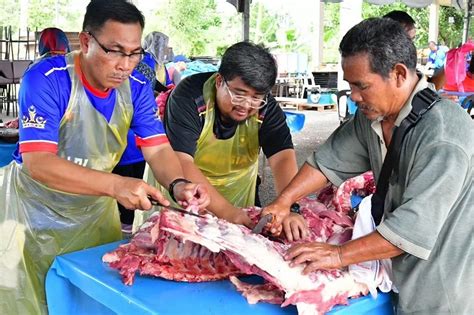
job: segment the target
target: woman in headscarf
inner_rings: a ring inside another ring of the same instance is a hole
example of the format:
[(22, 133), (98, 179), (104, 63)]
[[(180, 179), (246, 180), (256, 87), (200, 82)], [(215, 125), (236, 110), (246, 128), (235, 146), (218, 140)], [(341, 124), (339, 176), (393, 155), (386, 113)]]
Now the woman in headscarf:
[(63, 55), (70, 52), (69, 42), (67, 37), (65, 33), (60, 29), (53, 27), (45, 28), (41, 33), (39, 39), (38, 48), (39, 58), (43, 58), (56, 55)]
[(155, 88), (157, 92), (165, 91), (167, 86), (173, 83), (166, 69), (165, 64), (167, 60), (167, 52), (169, 37), (160, 32), (155, 31), (148, 34), (145, 38), (143, 43), (143, 47), (145, 51), (145, 55), (141, 63), (148, 65), (155, 73), (155, 80), (165, 89)]

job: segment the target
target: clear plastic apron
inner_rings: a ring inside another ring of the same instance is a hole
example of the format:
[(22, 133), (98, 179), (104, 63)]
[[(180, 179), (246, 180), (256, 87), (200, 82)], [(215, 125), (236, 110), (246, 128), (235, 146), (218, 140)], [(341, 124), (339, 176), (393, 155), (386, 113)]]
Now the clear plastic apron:
[(258, 173), (258, 166), (259, 144), (258, 136), (259, 124), (255, 114), (237, 126), (234, 136), (228, 139), (217, 139), (214, 134), (213, 129), (215, 118), (215, 74), (204, 83), (204, 99), (207, 105), (205, 115), (205, 122), (199, 140), (198, 138), (197, 149), (194, 158), (195, 163), (201, 171), (215, 188), (232, 204), (237, 207), (244, 207), (253, 206), (255, 201), (256, 178)]
[[(0, 314), (41, 314), (47, 312), (45, 298), (44, 285), (45, 275), (55, 256), (66, 253), (115, 241), (121, 239), (120, 221), (115, 200), (108, 197), (86, 196), (66, 193), (51, 189), (31, 178), (26, 168), (13, 161), (5, 169), (4, 180), (0, 194)], [(127, 134), (133, 113), (129, 80), (117, 88), (115, 106), (109, 123), (90, 103), (80, 79), (79, 55), (75, 52), (66, 55), (68, 70), (72, 83), (70, 100), (65, 114), (60, 124), (58, 151), (59, 156), (82, 166), (101, 171), (110, 172), (118, 162), (126, 146)]]

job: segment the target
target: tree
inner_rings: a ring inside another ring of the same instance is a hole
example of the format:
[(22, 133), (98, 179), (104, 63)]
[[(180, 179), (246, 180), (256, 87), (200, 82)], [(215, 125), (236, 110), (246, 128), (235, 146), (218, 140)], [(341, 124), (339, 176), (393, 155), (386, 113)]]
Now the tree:
[[(1, 26), (11, 26), (13, 30), (17, 30), (19, 28), (20, 22), (20, 9), (18, 5), (18, 1), (4, 0), (0, 0), (0, 5), (2, 9), (0, 13), (0, 16)], [(4, 37), (3, 33), (2, 35), (2, 39)]]
[[(417, 30), (417, 34), (415, 42), (415, 46), (422, 48), (427, 47), (428, 43), (429, 17), (429, 12), (428, 8), (416, 8), (408, 7), (404, 4), (399, 2), (388, 5), (377, 6), (379, 5), (373, 5), (363, 2), (363, 18), (384, 16), (383, 15), (393, 10), (399, 10), (406, 11), (416, 22)], [(440, 6), (439, 27), (439, 32), (438, 41), (450, 47), (455, 47), (462, 41), (463, 19), (463, 13), (459, 10), (453, 7)], [(448, 22), (451, 16), (453, 19), (453, 23)]]
[(212, 44), (221, 24), (220, 18), (216, 11), (216, 4), (214, 0), (175, 0), (167, 2), (168, 4), (159, 9), (155, 16), (159, 20), (154, 25), (156, 30), (160, 30), (169, 36), (172, 40), (175, 52), (185, 52), (191, 55), (201, 55), (208, 51), (208, 46)]

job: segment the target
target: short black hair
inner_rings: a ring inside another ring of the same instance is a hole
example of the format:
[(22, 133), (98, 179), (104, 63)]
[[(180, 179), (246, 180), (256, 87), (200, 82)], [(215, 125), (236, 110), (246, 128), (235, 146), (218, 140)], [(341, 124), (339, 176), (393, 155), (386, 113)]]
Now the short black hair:
[(239, 76), (245, 84), (251, 87), (260, 93), (268, 93), (274, 85), (277, 77), (277, 65), (274, 58), (267, 49), (260, 45), (248, 42), (238, 42), (227, 49), (222, 57), (221, 64), (218, 71), (223, 77), (225, 80), (230, 81)]
[(390, 72), (397, 63), (403, 64), (412, 71), (416, 71), (416, 64), (417, 60), (416, 49), (413, 43), (400, 23), (391, 19), (383, 18), (369, 18), (352, 27), (344, 36), (339, 46), (339, 50), (343, 58), (363, 54), (368, 54), (370, 65), (372, 72), (387, 78)]
[(389, 18), (398, 22), (404, 26), (404, 27), (408, 27), (410, 28), (415, 27), (416, 22), (415, 21), (409, 14), (404, 11), (398, 10), (394, 10), (382, 16), (385, 18)]
[(143, 14), (139, 11), (135, 5), (125, 0), (92, 0), (87, 7), (83, 23), (82, 30), (88, 32), (93, 31), (99, 31), (108, 20), (111, 20), (126, 24), (139, 23), (143, 31), (145, 23)]

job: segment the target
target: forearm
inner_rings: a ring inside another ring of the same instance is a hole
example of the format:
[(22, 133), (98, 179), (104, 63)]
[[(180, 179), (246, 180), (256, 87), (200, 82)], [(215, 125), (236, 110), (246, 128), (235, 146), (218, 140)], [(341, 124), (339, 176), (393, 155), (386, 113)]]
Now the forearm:
[(167, 189), (172, 181), (178, 178), (187, 178), (184, 173), (178, 157), (169, 144), (162, 144), (158, 146), (148, 147), (142, 147), (142, 151), (145, 159), (149, 165), (157, 181), (163, 186)]
[(203, 185), (207, 190), (211, 200), (211, 202), (206, 209), (211, 212), (220, 218), (228, 220), (232, 217), (236, 215), (238, 208), (234, 207), (227, 199), (223, 197), (209, 181), (200, 170), (194, 163), (192, 157), (185, 153), (178, 152), (182, 166), (184, 170), (186, 178), (196, 183)]
[(342, 265), (346, 266), (366, 261), (384, 259), (395, 257), (403, 253), (403, 251), (389, 242), (376, 231), (360, 238), (347, 242), (340, 247), (340, 256)]
[(305, 163), (290, 183), (282, 192), (276, 200), (276, 202), (289, 206), (296, 201), (306, 196), (311, 193), (316, 191), (322, 188), (326, 185), (328, 181), (322, 172), (317, 169), (306, 163)]
[(273, 173), (275, 184), (275, 188), (278, 195), (282, 193), (283, 189), (289, 184), (298, 171), (295, 153), (293, 149), (288, 149), (279, 152), (271, 156), (268, 160)]
[(69, 193), (100, 196), (113, 196), (113, 188), (117, 183), (121, 177), (117, 175), (100, 171), (93, 170), (73, 163), (48, 152), (32, 152), (22, 154), (23, 163), (28, 170), (32, 178), (53, 189)]

